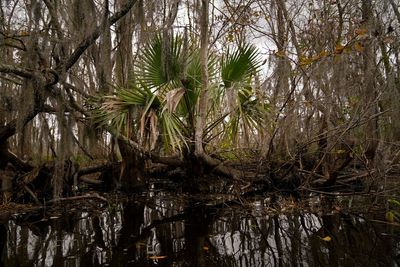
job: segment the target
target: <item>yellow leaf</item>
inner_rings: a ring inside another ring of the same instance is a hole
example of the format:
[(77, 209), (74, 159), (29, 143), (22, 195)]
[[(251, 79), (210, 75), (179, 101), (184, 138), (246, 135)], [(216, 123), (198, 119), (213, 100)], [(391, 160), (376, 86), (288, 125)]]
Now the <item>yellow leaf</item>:
[(302, 66), (309, 65), (309, 64), (313, 63), (313, 59), (309, 57), (301, 56), (299, 58), (299, 62), (300, 66)]
[(328, 52), (324, 50), (325, 51), (322, 51), (317, 55), (321, 58), (328, 56), (330, 54)]
[(203, 249), (207, 251), (210, 249), (206, 246), (203, 246)]
[(24, 37), (29, 36), (29, 32), (27, 31), (22, 31), (19, 33), (19, 37)]
[(343, 52), (351, 52), (352, 50), (351, 46), (347, 45), (345, 45)]
[(226, 36), (228, 37), (226, 37), (228, 42), (232, 42), (234, 39), (234, 35), (231, 33), (230, 33)]
[(354, 46), (355, 50), (359, 52), (363, 52), (364, 51), (364, 47), (360, 42), (356, 42)]
[(146, 244), (142, 242), (137, 242), (136, 245), (137, 249), (138, 248), (145, 246), (146, 246)]
[(157, 260), (160, 259), (164, 259), (168, 257), (166, 256), (150, 256), (149, 259)]
[(284, 50), (280, 50), (276, 52), (275, 51), (275, 56), (282, 58), (283, 58), (287, 55), (286, 54)]
[(341, 57), (339, 56), (341, 55), (335, 55), (333, 59), (334, 61), (334, 63), (336, 63), (340, 62)]
[(312, 60), (313, 61), (317, 61), (321, 58), (320, 57), (319, 54), (315, 55), (311, 58)]
[(329, 236), (327, 236), (323, 238), (320, 239), (327, 242), (329, 242), (333, 239)]
[(395, 40), (396, 39), (391, 36), (387, 36), (383, 38), (383, 42), (387, 44), (390, 44), (394, 42)]
[(336, 43), (335, 50), (335, 54), (341, 54), (343, 51), (345, 47), (345, 46), (339, 43), (337, 45)]
[(368, 29), (366, 28), (357, 28), (359, 29), (355, 29), (355, 34), (358, 36), (364, 36), (368, 34)]
[(387, 211), (389, 212), (386, 212), (385, 216), (387, 221), (389, 222), (393, 222), (395, 221), (395, 217), (393, 212), (391, 211)]

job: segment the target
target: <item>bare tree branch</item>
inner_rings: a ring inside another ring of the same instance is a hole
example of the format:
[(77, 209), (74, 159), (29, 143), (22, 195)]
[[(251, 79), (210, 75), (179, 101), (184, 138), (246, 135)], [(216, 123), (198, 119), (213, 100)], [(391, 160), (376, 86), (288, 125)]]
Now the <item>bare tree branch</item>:
[(90, 34), (78, 45), (74, 51), (67, 60), (56, 66), (56, 71), (66, 71), (70, 69), (77, 61), (90, 45), (92, 45), (96, 40), (102, 33), (103, 25), (112, 25), (128, 13), (133, 6), (137, 0), (128, 0), (126, 4), (122, 7), (120, 11), (116, 13), (112, 16), (104, 21), (100, 26), (96, 27), (94, 31)]
[(40, 112), (39, 109), (33, 109), (24, 117), (26, 118), (18, 118), (14, 119), (4, 126), (0, 126), (0, 143), (5, 142), (8, 138), (12, 136), (16, 133), (17, 125), (17, 121), (19, 120), (23, 120), (22, 126), (23, 125), (25, 125), (30, 121)]
[(399, 23), (400, 23), (400, 15), (399, 8), (398, 8), (393, 0), (389, 0), (390, 3), (396, 16)]
[(8, 73), (13, 74), (26, 78), (31, 78), (34, 76), (32, 72), (27, 70), (13, 65), (9, 65), (0, 63), (0, 72), (4, 73)]

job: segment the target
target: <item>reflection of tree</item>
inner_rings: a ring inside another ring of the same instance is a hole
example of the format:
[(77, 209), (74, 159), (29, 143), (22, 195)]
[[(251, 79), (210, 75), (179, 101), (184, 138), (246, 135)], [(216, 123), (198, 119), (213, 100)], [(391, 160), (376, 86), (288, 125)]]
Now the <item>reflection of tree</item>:
[[(363, 218), (358, 218), (343, 214), (334, 214), (332, 215), (325, 215), (321, 217), (321, 228), (311, 236), (309, 241), (311, 248), (314, 261), (316, 265), (327, 266), (393, 266), (395, 257), (392, 243), (386, 235), (381, 235), (384, 230), (384, 226), (367, 223)], [(330, 242), (321, 239), (327, 236), (332, 237)]]
[[(106, 217), (114, 217), (113, 212), (108, 212), (100, 216), (96, 213), (78, 212), (77, 213), (67, 214), (63, 217), (51, 220), (44, 219), (42, 214), (23, 216), (15, 220), (10, 220), (7, 224), (8, 237), (7, 242), (7, 251), (3, 252), (3, 259), (5, 266), (25, 266), (48, 265), (61, 266), (65, 265), (74, 266), (77, 264), (84, 266), (101, 266), (99, 259), (104, 263), (106, 259), (100, 258), (98, 256), (100, 250), (106, 251), (111, 249), (110, 235), (104, 235), (101, 226), (101, 221)], [(105, 226), (108, 230), (112, 228), (109, 224)], [(114, 224), (118, 225), (119, 221), (113, 221)], [(105, 242), (109, 245), (107, 248)], [(115, 235), (114, 231), (111, 236)]]
[(5, 247), (7, 240), (7, 231), (5, 225), (0, 223), (0, 267), (4, 267), (3, 260), (4, 259), (6, 254)]
[[(388, 232), (384, 225), (371, 224), (361, 218), (342, 214), (334, 214), (319, 216), (311, 214), (292, 213), (287, 215), (254, 215), (242, 210), (238, 207), (228, 211), (222, 208), (217, 210), (205, 205), (196, 205), (184, 209), (172, 201), (163, 199), (155, 204), (133, 202), (125, 203), (122, 212), (107, 210), (100, 214), (94, 213), (77, 213), (69, 219), (62, 218), (39, 223), (33, 223), (26, 220), (11, 220), (5, 225), (0, 225), (0, 255), (5, 266), (25, 266), (44, 265), (45, 261), (53, 265), (64, 264), (87, 266), (100, 266), (106, 263), (116, 266), (132, 265), (137, 266), (298, 266), (306, 265), (315, 266), (393, 266), (399, 240), (390, 235), (381, 235)], [(166, 256), (166, 258), (154, 259), (150, 256)]]
[(281, 229), (279, 221), (277, 216), (274, 216), (273, 219), (274, 231), (275, 229), (274, 234), (275, 242), (278, 261), (278, 266), (283, 266), (283, 261), (282, 263), (283, 257), (283, 251), (282, 246), (281, 235), (280, 231)]
[(137, 260), (141, 255), (136, 255), (137, 251), (141, 251), (136, 249), (136, 244), (135, 239), (140, 235), (140, 231), (144, 221), (144, 204), (139, 202), (137, 203), (130, 203), (125, 206), (123, 210), (122, 227), (119, 233), (119, 238), (116, 246), (113, 248), (112, 255), (111, 266), (126, 266), (126, 263), (133, 262)]
[(202, 206), (203, 207), (190, 208), (186, 210), (187, 218), (185, 224), (185, 238), (186, 248), (185, 252), (190, 266), (198, 267), (202, 267), (206, 266), (206, 253), (209, 249), (209, 246), (207, 242), (206, 238), (209, 232), (209, 228), (212, 222), (212, 217), (209, 212), (206, 212), (206, 207)]
[(302, 240), (300, 224), (300, 219), (298, 215), (297, 214), (293, 214), (288, 216), (289, 230), (291, 234), (291, 246), (290, 261), (292, 266), (298, 266), (300, 265), (298, 264), (303, 262), (301, 250), (302, 244)]
[[(349, 217), (342, 214), (328, 215), (318, 217), (312, 214), (291, 214), (267, 217), (258, 217), (251, 220), (244, 218), (219, 218), (211, 226), (211, 242), (216, 249), (216, 253), (213, 257), (224, 260), (235, 266), (252, 266), (256, 264), (263, 266), (300, 266), (304, 264), (314, 266), (356, 266), (360, 265), (389, 266), (395, 257), (390, 243), (381, 234), (382, 230), (377, 226), (372, 225), (360, 218)], [(327, 236), (331, 237), (330, 241), (322, 239)]]

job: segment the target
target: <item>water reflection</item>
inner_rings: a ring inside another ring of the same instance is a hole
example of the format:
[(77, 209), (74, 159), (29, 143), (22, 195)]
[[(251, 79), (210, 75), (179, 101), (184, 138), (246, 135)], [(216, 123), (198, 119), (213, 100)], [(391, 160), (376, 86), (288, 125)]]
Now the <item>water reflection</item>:
[(343, 214), (334, 214), (319, 216), (309, 213), (296, 213), (273, 215), (263, 212), (259, 201), (254, 202), (253, 209), (243, 209), (238, 206), (221, 208), (185, 202), (175, 196), (160, 192), (145, 201), (133, 200), (106, 206), (102, 210), (70, 211), (57, 218), (45, 218), (43, 214), (16, 217), (0, 225), (0, 253), (2, 266), (237, 266), (395, 266), (399, 264), (400, 246), (400, 236), (397, 227), (383, 224), (371, 223), (359, 216), (347, 216)]

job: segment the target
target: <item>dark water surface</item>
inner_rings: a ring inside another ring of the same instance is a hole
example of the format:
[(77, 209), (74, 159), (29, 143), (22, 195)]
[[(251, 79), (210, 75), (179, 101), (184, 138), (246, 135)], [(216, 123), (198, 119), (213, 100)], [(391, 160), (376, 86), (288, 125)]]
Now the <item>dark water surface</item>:
[[(90, 209), (91, 200), (87, 200), (88, 207), (82, 209), (68, 207), (50, 216), (44, 211), (34, 214), (25, 214), (14, 216), (0, 225), (0, 245), (1, 265), (6, 266), (400, 266), (400, 232), (398, 226), (369, 221), (360, 215), (348, 215), (333, 212), (323, 215), (301, 212), (273, 213), (268, 207), (268, 200), (262, 198), (243, 205), (217, 205), (193, 203), (188, 197), (183, 198), (174, 193), (162, 191), (155, 191), (144, 197), (133, 197), (128, 201), (105, 205), (100, 208), (95, 201)], [(224, 196), (215, 194), (215, 200), (222, 200)]]

